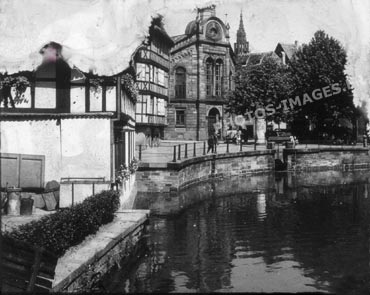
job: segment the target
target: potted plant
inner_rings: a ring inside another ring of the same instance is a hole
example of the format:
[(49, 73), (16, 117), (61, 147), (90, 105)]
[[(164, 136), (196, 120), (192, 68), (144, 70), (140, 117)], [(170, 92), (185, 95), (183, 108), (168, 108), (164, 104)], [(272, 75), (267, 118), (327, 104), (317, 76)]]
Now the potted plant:
[(118, 184), (122, 184), (127, 180), (129, 179), (131, 173), (130, 172), (129, 168), (124, 164), (122, 164), (116, 172), (116, 176), (115, 183)]
[(129, 166), (129, 171), (130, 169), (131, 174), (134, 174), (138, 168), (138, 160), (135, 158), (134, 157)]

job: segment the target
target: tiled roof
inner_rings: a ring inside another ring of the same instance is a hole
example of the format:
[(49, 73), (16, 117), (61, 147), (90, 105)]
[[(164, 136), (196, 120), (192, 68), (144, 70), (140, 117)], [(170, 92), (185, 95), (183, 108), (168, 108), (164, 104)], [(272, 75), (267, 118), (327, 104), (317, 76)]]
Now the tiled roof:
[(110, 118), (114, 116), (114, 112), (99, 112), (77, 113), (42, 113), (20, 112), (7, 112), (2, 108), (0, 116), (0, 120), (6, 121), (7, 120), (45, 120), (58, 119), (62, 119), (93, 118)]
[(156, 25), (155, 24), (154, 29), (158, 32), (164, 37), (168, 40), (168, 42), (172, 43), (173, 41), (173, 40), (167, 33), (164, 28), (160, 27)]
[(291, 59), (292, 57), (295, 53), (297, 49), (295, 44), (285, 44), (279, 43), (282, 48), (284, 51), (288, 59)]
[(188, 36), (185, 34), (181, 34), (183, 35), (179, 35), (171, 37), (172, 39), (175, 43), (182, 40), (183, 39), (184, 39)]
[(241, 61), (241, 64), (248, 67), (257, 65), (262, 63), (263, 59), (267, 57), (271, 57), (276, 59), (278, 61), (280, 60), (276, 53), (272, 51), (268, 51), (270, 52), (253, 53), (249, 53), (248, 55), (240, 57), (239, 61)]

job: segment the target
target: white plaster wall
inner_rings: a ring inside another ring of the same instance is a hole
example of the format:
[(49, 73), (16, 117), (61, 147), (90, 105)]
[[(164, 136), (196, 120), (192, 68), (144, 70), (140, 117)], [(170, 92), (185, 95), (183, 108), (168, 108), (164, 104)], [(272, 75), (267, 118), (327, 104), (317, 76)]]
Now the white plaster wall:
[(70, 94), (71, 108), (71, 112), (74, 113), (85, 112), (85, 87), (83, 86), (73, 86), (72, 84)]
[(102, 111), (102, 87), (99, 86), (96, 90), (94, 88), (90, 88), (90, 111)]
[(106, 111), (116, 111), (116, 87), (107, 87), (106, 90)]
[(56, 82), (52, 82), (42, 81), (43, 82), (38, 82), (36, 83), (35, 92), (35, 107), (38, 108), (56, 108)]
[(0, 121), (1, 147), (1, 153), (7, 153), (26, 154), (41, 155), (45, 155), (45, 181), (55, 180), (60, 181), (61, 161), (60, 130), (56, 120), (44, 120), (40, 121)]
[(39, 155), (45, 155), (45, 183), (51, 180), (55, 180), (59, 182), (61, 177), (104, 177), (108, 182), (110, 178), (110, 119), (92, 119), (62, 119), (60, 125), (57, 125), (57, 120), (11, 121), (0, 121), (1, 148), (0, 153), (13, 153)]
[(110, 119), (65, 119), (61, 121), (62, 155), (62, 169), (61, 174), (64, 177), (103, 177), (107, 180), (110, 180), (110, 123)]

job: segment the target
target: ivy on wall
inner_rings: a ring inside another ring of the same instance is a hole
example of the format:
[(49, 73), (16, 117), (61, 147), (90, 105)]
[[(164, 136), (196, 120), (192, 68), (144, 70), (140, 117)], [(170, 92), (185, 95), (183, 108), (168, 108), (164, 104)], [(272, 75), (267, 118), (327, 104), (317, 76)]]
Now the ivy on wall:
[[(8, 108), (10, 102), (11, 107), (15, 109), (15, 102), (16, 100), (21, 98), (21, 96), (25, 93), (26, 89), (30, 86), (30, 83), (27, 77), (23, 76), (5, 76), (1, 77), (0, 75), (0, 103), (3, 102), (5, 108)], [(15, 90), (15, 95), (13, 98), (11, 90), (14, 86)]]
[(138, 96), (138, 92), (137, 87), (132, 75), (130, 74), (124, 74), (121, 78), (121, 82), (125, 91), (132, 99), (135, 103), (136, 103)]

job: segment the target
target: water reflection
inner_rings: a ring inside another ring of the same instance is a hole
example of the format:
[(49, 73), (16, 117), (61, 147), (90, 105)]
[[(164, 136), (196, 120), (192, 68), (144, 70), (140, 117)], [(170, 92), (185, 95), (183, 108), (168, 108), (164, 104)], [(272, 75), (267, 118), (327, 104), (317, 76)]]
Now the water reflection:
[(367, 294), (370, 286), (369, 245), (370, 202), (368, 196), (370, 172), (364, 171), (351, 173), (347, 172), (330, 171), (298, 174), (263, 175), (256, 177), (238, 177), (224, 181), (216, 181), (189, 188), (176, 196), (155, 196), (151, 198), (146, 194), (136, 205), (154, 209), (160, 215), (170, 213), (167, 217), (152, 217), (149, 241), (150, 249), (129, 272), (114, 270), (104, 279), (103, 283), (108, 292), (210, 292), (214, 291), (231, 292), (333, 292), (345, 294)]

